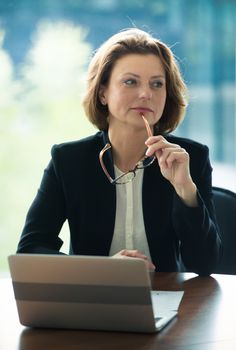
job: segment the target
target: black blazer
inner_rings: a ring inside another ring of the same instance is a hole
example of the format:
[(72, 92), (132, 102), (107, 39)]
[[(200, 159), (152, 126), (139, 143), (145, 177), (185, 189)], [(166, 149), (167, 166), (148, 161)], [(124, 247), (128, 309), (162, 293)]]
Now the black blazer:
[[(108, 140), (107, 132), (99, 132), (94, 135), (81, 140), (57, 145), (52, 148), (52, 158), (44, 173), (40, 187), (27, 215), (26, 221), (17, 250), (18, 253), (59, 253), (62, 242), (58, 236), (62, 226), (67, 218), (70, 230), (71, 254), (108, 256), (114, 230), (116, 206), (116, 186), (109, 183), (99, 163), (99, 153)], [(198, 189), (199, 208), (191, 208), (184, 205), (169, 182), (161, 175), (157, 161), (144, 170), (143, 187), (143, 211), (146, 234), (152, 259), (158, 271), (178, 271), (181, 258), (188, 271), (192, 271), (201, 274), (210, 274), (216, 266), (220, 255), (221, 243), (218, 231), (212, 199), (211, 178), (212, 169), (209, 160), (207, 147), (193, 141), (169, 135), (167, 137), (168, 141), (179, 144), (190, 154), (190, 167), (191, 175)], [(114, 171), (111, 152), (109, 150), (105, 156), (105, 161), (110, 174), (114, 176)]]

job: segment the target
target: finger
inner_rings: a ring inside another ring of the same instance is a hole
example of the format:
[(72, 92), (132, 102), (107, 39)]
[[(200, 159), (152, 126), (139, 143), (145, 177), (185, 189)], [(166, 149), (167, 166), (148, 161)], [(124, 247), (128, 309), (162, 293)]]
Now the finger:
[(123, 249), (120, 253), (121, 255), (130, 256), (136, 256), (134, 255), (138, 254), (138, 250), (133, 250)]
[(185, 150), (181, 149), (169, 153), (166, 159), (164, 160), (167, 165), (169, 169), (175, 161), (176, 162), (180, 164), (189, 164), (189, 156), (187, 152)]
[(145, 142), (145, 144), (149, 147), (153, 145), (154, 144), (158, 144), (160, 148), (161, 147), (172, 146), (179, 148), (180, 146), (180, 145), (173, 143), (172, 143), (168, 141), (162, 136), (158, 135), (160, 136), (153, 136), (148, 138)]
[(137, 250), (124, 250), (124, 253), (122, 255), (133, 257), (141, 258), (142, 259), (146, 260), (148, 259), (147, 256), (141, 253)]
[(146, 261), (147, 267), (150, 271), (155, 271), (156, 268), (154, 264), (149, 260), (147, 256), (143, 254), (136, 250), (134, 251), (126, 251), (127, 257), (131, 257), (138, 258), (142, 259)]
[(153, 144), (148, 145), (148, 150), (147, 148), (146, 154), (147, 156), (151, 156), (155, 154), (157, 157), (158, 158), (160, 157), (165, 150), (170, 148), (172, 150), (173, 148), (173, 150), (177, 149), (181, 149), (181, 148), (178, 144), (174, 144), (170, 143), (164, 139), (162, 139), (157, 142), (151, 143)]
[(146, 263), (148, 270), (153, 271), (155, 271), (156, 268), (154, 264), (150, 261), (149, 260), (147, 256), (141, 253), (137, 250), (130, 250), (124, 249), (122, 250), (113, 256), (113, 257), (118, 258), (138, 258), (142, 259), (146, 261)]
[(156, 266), (151, 262), (149, 260), (148, 264), (148, 268), (150, 272), (154, 272), (156, 270)]
[(172, 147), (174, 148), (169, 147), (162, 150), (162, 152), (161, 156), (159, 156), (158, 160), (160, 165), (171, 165), (173, 161), (179, 160), (180, 161), (183, 156), (186, 157), (187, 153), (183, 148), (178, 148)]
[(148, 138), (145, 142), (146, 145), (149, 146), (153, 144), (153, 143), (157, 143), (157, 142), (161, 141), (165, 142), (164, 141), (168, 142), (167, 141), (162, 135), (156, 135), (158, 136), (154, 136), (148, 137)]
[(156, 156), (159, 156), (161, 154), (161, 150), (159, 153), (159, 149), (161, 149), (161, 145), (164, 145), (165, 142), (167, 142), (164, 137), (160, 136), (152, 136), (147, 139), (145, 143), (146, 144), (148, 148), (146, 152), (146, 156), (153, 156), (155, 153), (156, 151)]

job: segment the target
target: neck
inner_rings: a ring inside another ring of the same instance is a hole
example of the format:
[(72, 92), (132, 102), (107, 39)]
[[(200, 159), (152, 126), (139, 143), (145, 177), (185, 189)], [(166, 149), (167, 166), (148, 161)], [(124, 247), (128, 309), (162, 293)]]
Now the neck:
[(125, 172), (130, 170), (134, 168), (136, 164), (144, 155), (147, 148), (145, 144), (147, 137), (145, 130), (139, 130), (126, 127), (128, 129), (123, 129), (119, 131), (117, 129), (113, 130), (113, 128), (109, 128), (108, 132), (110, 141), (112, 146), (112, 150), (113, 158), (115, 164), (121, 171)]

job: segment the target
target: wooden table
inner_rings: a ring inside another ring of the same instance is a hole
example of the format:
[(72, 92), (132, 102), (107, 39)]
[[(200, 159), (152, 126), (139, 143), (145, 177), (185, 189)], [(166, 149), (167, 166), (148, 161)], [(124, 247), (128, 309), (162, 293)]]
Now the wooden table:
[(104, 332), (65, 330), (27, 329), (19, 324), (11, 283), (10, 279), (0, 279), (0, 350), (6, 350), (94, 350), (123, 350), (127, 349), (132, 350), (160, 350), (164, 349), (173, 350), (236, 350), (236, 276), (224, 275), (213, 275), (209, 277), (199, 277), (193, 274), (183, 273), (157, 273), (152, 276), (153, 289), (162, 290), (184, 290), (185, 294), (180, 305), (178, 317), (158, 334), (144, 334), (113, 332)]

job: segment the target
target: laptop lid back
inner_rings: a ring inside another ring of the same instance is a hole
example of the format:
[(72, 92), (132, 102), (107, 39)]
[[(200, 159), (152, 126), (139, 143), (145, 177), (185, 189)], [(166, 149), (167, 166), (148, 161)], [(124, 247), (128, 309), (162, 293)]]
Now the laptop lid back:
[(144, 260), (133, 258), (118, 259), (107, 257), (75, 256), (51, 255), (17, 254), (9, 256), (9, 264), (17, 307), (20, 321), (23, 325), (33, 327), (84, 329), (122, 331), (149, 332), (156, 331), (150, 292), (150, 279)]

